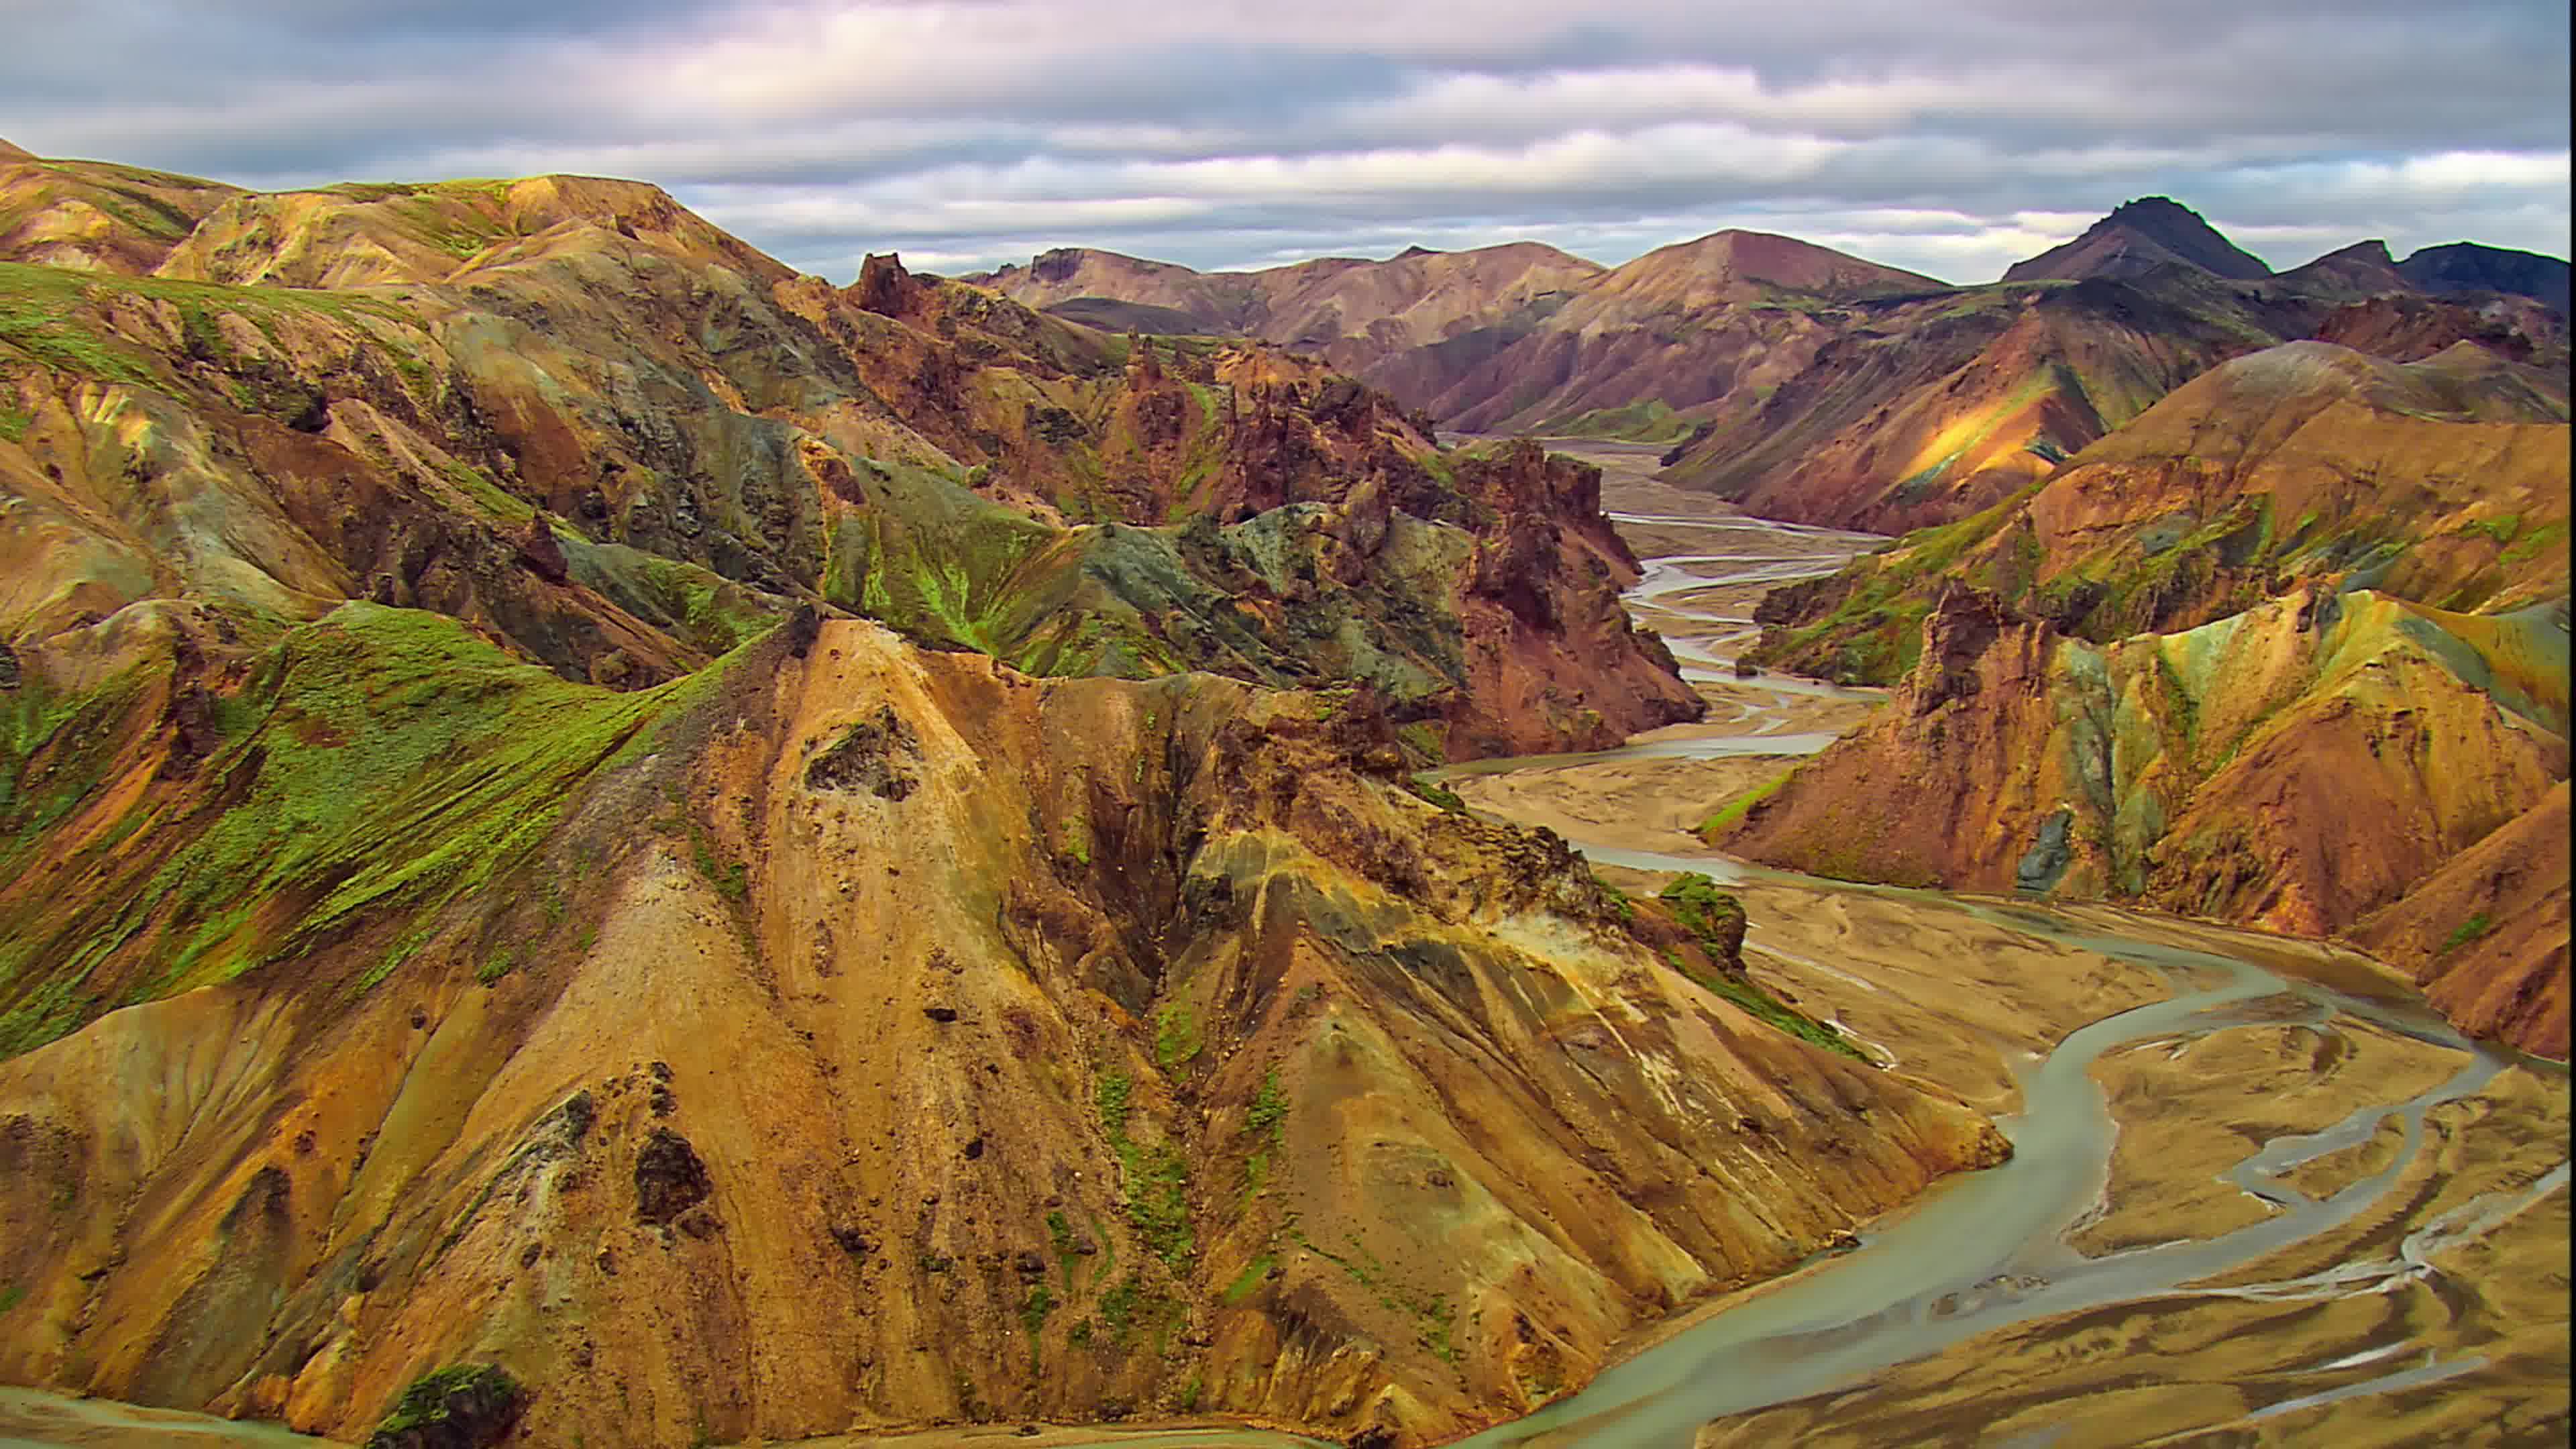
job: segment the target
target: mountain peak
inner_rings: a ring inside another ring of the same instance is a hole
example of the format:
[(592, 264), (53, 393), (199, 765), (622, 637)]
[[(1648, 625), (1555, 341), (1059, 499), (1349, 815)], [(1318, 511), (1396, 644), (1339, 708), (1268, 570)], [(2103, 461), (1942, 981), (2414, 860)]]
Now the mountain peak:
[(2268, 265), (2233, 244), (2198, 213), (2166, 196), (2136, 197), (2114, 209), (2075, 240), (2014, 265), (2004, 275), (2004, 281), (2069, 280), (2103, 276), (2135, 276), (2161, 264), (2179, 262), (2227, 279), (2254, 280), (2273, 275)]
[(2539, 254), (2469, 242), (2459, 242), (2418, 249), (2395, 268), (2418, 287), (2437, 294), (2464, 291), (2505, 292), (2531, 297), (2567, 316), (2570, 306), (2570, 267), (2567, 261)]
[(0, 161), (39, 160), (34, 154), (3, 139), (0, 139)]
[(1417, 244), (1409, 246), (1390, 260), (1399, 261), (1417, 258), (1445, 255), (1441, 250), (1428, 248)]

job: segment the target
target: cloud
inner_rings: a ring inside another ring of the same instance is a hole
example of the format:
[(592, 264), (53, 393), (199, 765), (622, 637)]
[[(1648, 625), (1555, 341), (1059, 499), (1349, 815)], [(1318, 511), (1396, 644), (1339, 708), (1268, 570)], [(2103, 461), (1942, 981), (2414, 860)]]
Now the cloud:
[(898, 248), (921, 264), (965, 269), (1078, 243), (1219, 266), (1536, 237), (1610, 262), (1730, 224), (1784, 231), (1935, 275), (1980, 281), (2139, 194), (2174, 194), (2282, 265), (2370, 234), (2403, 251), (2464, 236), (2564, 255), (2568, 246), (2568, 11), (2560, 4), (2175, 0), (2158, 7), (2077, 7), (2031, 0), (1835, 0), (1799, 5), (1640, 0), (1579, 17), (1556, 0), (1209, 0), (1183, 8), (1145, 0), (619, 0), (378, 0), (91, 0), (79, 6), (22, 7), (0, 65), (0, 134), (43, 153), (99, 156), (269, 186), (569, 169), (650, 179), (792, 264), (845, 274), (864, 252)]

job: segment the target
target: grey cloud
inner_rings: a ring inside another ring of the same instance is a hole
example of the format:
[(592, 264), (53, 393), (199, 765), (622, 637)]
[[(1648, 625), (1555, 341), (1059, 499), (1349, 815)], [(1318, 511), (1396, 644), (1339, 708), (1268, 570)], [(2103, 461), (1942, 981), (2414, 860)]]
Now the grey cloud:
[[(1884, 261), (1978, 281), (2038, 237), (2017, 215), (2089, 216), (2142, 192), (2164, 191), (2264, 236), (2267, 252), (2339, 235), (2566, 248), (2567, 9), (2555, 4), (2181, 0), (2157, 7), (2067, 6), (2059, 0), (1860, 0), (1808, 6), (1639, 0), (1575, 21), (1558, 0), (1406, 5), (1379, 0), (1212, 0), (1179, 10), (1153, 0), (719, 4), (714, 0), (398, 0), (359, 6), (336, 0), (97, 0), (26, 15), (0, 59), (0, 135), (46, 153), (91, 155), (263, 184), (565, 169), (654, 179), (787, 261), (833, 267), (885, 247), (995, 262), (1052, 244), (1100, 244), (1203, 265), (1537, 237), (1610, 261), (1727, 224), (1865, 240)], [(1957, 222), (1888, 224), (1890, 211), (1957, 212)], [(2435, 163), (2459, 152), (2520, 156), (2522, 163)]]

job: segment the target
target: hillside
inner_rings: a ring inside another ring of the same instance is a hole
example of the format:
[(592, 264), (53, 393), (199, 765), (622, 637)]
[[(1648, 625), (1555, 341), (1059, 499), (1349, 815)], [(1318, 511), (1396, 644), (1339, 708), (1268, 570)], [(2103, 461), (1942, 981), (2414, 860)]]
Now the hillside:
[(24, 648), (150, 598), (199, 597), (255, 638), (354, 598), (436, 609), (476, 623), (566, 677), (638, 687), (696, 668), (799, 603), (872, 616), (929, 645), (977, 649), (1038, 673), (1144, 676), (1202, 667), (1270, 684), (1368, 679), (1423, 728), (1426, 753), (1601, 745), (1698, 709), (1657, 646), (1629, 630), (1615, 594), (1635, 568), (1599, 514), (1591, 471), (1522, 451), (1477, 459), (1442, 453), (1383, 395), (1254, 345), (1136, 346), (874, 258), (848, 289), (796, 275), (642, 185), (577, 177), (232, 196), (135, 278), (0, 262), (0, 476), (23, 502), (0, 537), (13, 568), (0, 628)]
[(1911, 667), (1919, 623), (1950, 579), (1970, 580), (2074, 636), (2105, 644), (2132, 633), (2194, 628), (2286, 592), (2360, 584), (2453, 611), (2501, 612), (2566, 594), (2567, 406), (2564, 378), (2513, 364), (2464, 342), (2416, 364), (2396, 364), (2324, 342), (2300, 342), (2239, 358), (2196, 378), (2008, 500), (1957, 523), (1912, 535), (1832, 576), (1773, 593), (1756, 613), (1766, 629), (1752, 659), (1848, 680), (1887, 683)]
[[(1523, 1411), (1586, 1382), (1627, 1333), (1700, 1296), (1778, 1273), (2007, 1143), (1956, 1096), (1872, 1064), (1745, 976), (1742, 908), (1723, 894), (1629, 901), (1552, 836), (1478, 822), (1411, 777), (1443, 757), (1601, 746), (1704, 707), (1617, 601), (1638, 566), (1600, 511), (1599, 472), (1525, 445), (1443, 452), (1384, 394), (1256, 342), (1119, 339), (872, 256), (848, 288), (797, 275), (642, 184), (548, 177), (205, 196), (181, 236), (100, 208), (75, 257), (50, 223), (0, 268), (0, 1215), (0, 1379), (355, 1437), (458, 1384), (526, 1443), (682, 1444), (966, 1422), (1222, 1413), (1390, 1445), (1427, 1444)], [(85, 164), (41, 171), (30, 214), (73, 216), (121, 172)]]
[[(2311, 937), (2364, 929), (2365, 939), (2420, 943), (2437, 924), (2447, 948), (2399, 960), (2434, 982), (2434, 1001), (2470, 1026), (2558, 1056), (2566, 1051), (2563, 984), (2565, 871), (2526, 856), (2526, 883), (2506, 888), (2472, 850), (2488, 839), (2538, 838), (2523, 818), (2563, 795), (2568, 771), (2568, 626), (2565, 600), (2503, 614), (2464, 615), (2366, 590), (2276, 598), (2182, 632), (2138, 634), (2099, 647), (2020, 614), (1993, 594), (1953, 582), (1922, 622), (1921, 654), (1883, 711), (1780, 783), (1717, 812), (1709, 839), (1749, 859), (1846, 878), (1975, 891), (2029, 891), (2118, 900)], [(2531, 897), (2555, 889), (2556, 916)], [(2516, 928), (2488, 936), (2485, 923), (2501, 918)]]

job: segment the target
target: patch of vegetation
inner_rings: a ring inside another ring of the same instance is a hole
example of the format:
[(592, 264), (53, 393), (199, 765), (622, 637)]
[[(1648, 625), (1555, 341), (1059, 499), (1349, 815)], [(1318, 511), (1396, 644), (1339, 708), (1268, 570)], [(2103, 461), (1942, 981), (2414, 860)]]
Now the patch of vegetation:
[(5, 1286), (0, 1286), (0, 1313), (5, 1313), (15, 1308), (27, 1298), (27, 1291), (23, 1284), (12, 1283)]
[(1158, 1066), (1167, 1073), (1176, 1071), (1197, 1057), (1203, 1048), (1192, 1011), (1185, 1003), (1173, 1002), (1163, 1007), (1157, 1015), (1154, 1053)]
[(1764, 783), (1742, 792), (1723, 803), (1698, 826), (1698, 834), (1711, 839), (1740, 821), (1754, 806), (1782, 789), (1797, 772), (1794, 766)]
[[(523, 1390), (506, 1371), (491, 1365), (454, 1366), (422, 1376), (407, 1387), (368, 1440), (369, 1449), (396, 1444), (399, 1437), (436, 1426), (458, 1425), (459, 1420), (493, 1427), (505, 1421), (518, 1404)], [(442, 1442), (490, 1442), (488, 1437), (467, 1432), (442, 1437)]]
[(487, 986), (494, 984), (511, 973), (516, 967), (515, 953), (511, 948), (504, 946), (495, 950), (476, 970), (477, 981)]
[(1277, 1069), (1266, 1072), (1262, 1087), (1247, 1110), (1246, 1129), (1257, 1135), (1270, 1135), (1276, 1144), (1284, 1146), (1284, 1122), (1290, 1105), (1281, 1087)]
[(1131, 1112), (1132, 1080), (1126, 1073), (1110, 1073), (1101, 1078), (1095, 1090), (1096, 1105), (1105, 1130), (1113, 1142), (1124, 1138)]
[(22, 442), (32, 427), (34, 416), (32, 412), (11, 406), (0, 405), (0, 439), (12, 443)]
[(712, 836), (693, 818), (687, 823), (692, 844), (692, 860), (699, 873), (730, 903), (741, 906), (747, 898), (747, 871), (744, 862), (725, 860), (719, 853)]
[(1060, 1210), (1048, 1210), (1044, 1219), (1059, 1265), (1065, 1290), (1069, 1296), (1075, 1291), (1075, 1268), (1080, 1256), (1079, 1244), (1073, 1233), (1066, 1215)]
[[(515, 661), (440, 614), (353, 603), (285, 635), (215, 709), (215, 744), (196, 765), (198, 798), (223, 803), (149, 837), (154, 847), (114, 860), (98, 888), (16, 914), (0, 937), (0, 973), (21, 984), (16, 1015), (47, 1013), (47, 1026), (74, 1025), (115, 1002), (86, 1002), (71, 995), (96, 964), (132, 944), (161, 967), (158, 976), (130, 977), (122, 1001), (142, 1001), (237, 976), (270, 961), (309, 955), (384, 912), (427, 925), (447, 906), (523, 872), (589, 781), (641, 758), (653, 741), (647, 725), (703, 686), (687, 680), (626, 696), (562, 681), (543, 668)], [(65, 702), (22, 688), (0, 701), (0, 857), (19, 857), (81, 802), (119, 755), (127, 725), (113, 689), (96, 690), (74, 720), (28, 719)], [(363, 992), (423, 947), (427, 934), (408, 935), (350, 984)], [(43, 731), (42, 764), (29, 768), (30, 729)], [(25, 1033), (11, 1033), (9, 1047), (33, 1044)], [(41, 964), (43, 985), (24, 973)]]
[(1746, 918), (1740, 899), (1720, 889), (1712, 878), (1695, 872), (1684, 872), (1667, 885), (1658, 897), (1678, 921), (1700, 938), (1717, 960), (1733, 958), (1742, 938)]
[(1458, 1355), (1453, 1342), (1455, 1310), (1440, 1293), (1421, 1299), (1389, 1281), (1385, 1266), (1363, 1245), (1356, 1232), (1345, 1233), (1348, 1255), (1335, 1254), (1318, 1246), (1293, 1227), (1287, 1235), (1298, 1244), (1346, 1271), (1359, 1285), (1375, 1294), (1380, 1306), (1415, 1319), (1422, 1344), (1443, 1361), (1455, 1365)]
[(1104, 1075), (1096, 1089), (1096, 1102), (1110, 1146), (1119, 1160), (1129, 1219), (1146, 1246), (1176, 1272), (1184, 1271), (1195, 1249), (1188, 1193), (1188, 1164), (1179, 1144), (1167, 1141), (1145, 1148), (1127, 1135), (1132, 1113), (1132, 1081), (1123, 1073)]
[(1542, 423), (1534, 431), (1545, 435), (1622, 440), (1644, 443), (1667, 443), (1681, 440), (1694, 430), (1691, 422), (1678, 416), (1662, 399), (1646, 399), (1618, 408), (1606, 408), (1559, 416)]
[(2471, 916), (2451, 932), (2437, 951), (2437, 955), (2446, 955), (2483, 937), (2493, 929), (2493, 922), (2486, 912), (2481, 911)]
[(1410, 792), (1445, 812), (1463, 814), (1468, 809), (1459, 795), (1430, 780), (1424, 775), (1418, 774), (1408, 778), (1407, 784)]
[(1226, 1306), (1237, 1306), (1255, 1292), (1276, 1264), (1276, 1253), (1265, 1253), (1253, 1259), (1222, 1293), (1222, 1300)]
[(1044, 1321), (1056, 1306), (1052, 1292), (1042, 1283), (1031, 1288), (1020, 1309), (1020, 1319), (1030, 1341), (1031, 1369), (1033, 1374), (1038, 1372)]

